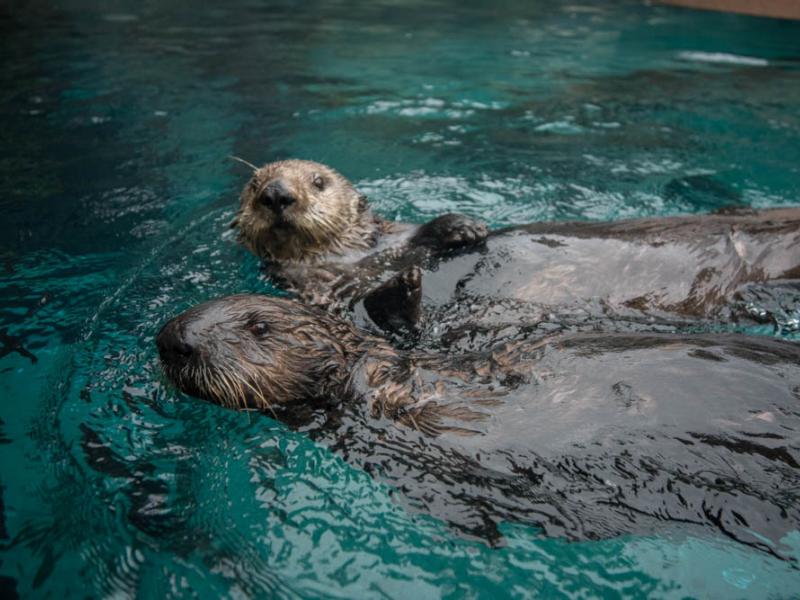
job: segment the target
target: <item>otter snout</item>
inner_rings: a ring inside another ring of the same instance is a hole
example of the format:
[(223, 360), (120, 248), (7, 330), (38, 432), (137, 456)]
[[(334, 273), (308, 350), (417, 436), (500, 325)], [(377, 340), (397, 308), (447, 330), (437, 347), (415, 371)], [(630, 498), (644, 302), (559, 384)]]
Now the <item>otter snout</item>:
[(258, 200), (262, 205), (270, 209), (277, 214), (281, 213), (287, 208), (295, 203), (296, 199), (286, 184), (281, 180), (274, 180), (265, 186), (259, 195)]
[(161, 360), (166, 366), (179, 368), (190, 362), (194, 357), (196, 353), (195, 346), (187, 335), (185, 325), (180, 317), (173, 319), (163, 326), (156, 338), (156, 342)]

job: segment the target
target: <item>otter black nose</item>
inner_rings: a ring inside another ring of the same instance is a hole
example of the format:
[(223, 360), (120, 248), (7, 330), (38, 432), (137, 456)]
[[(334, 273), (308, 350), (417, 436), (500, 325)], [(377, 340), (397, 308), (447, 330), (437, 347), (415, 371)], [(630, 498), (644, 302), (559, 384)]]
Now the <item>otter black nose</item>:
[(184, 364), (190, 360), (194, 354), (194, 349), (192, 345), (188, 343), (180, 327), (175, 321), (171, 321), (164, 326), (157, 336), (156, 341), (160, 356), (163, 362), (169, 365), (180, 365)]
[(277, 213), (283, 212), (288, 207), (295, 203), (295, 198), (287, 188), (283, 182), (279, 181), (273, 181), (263, 189), (259, 197), (261, 203)]

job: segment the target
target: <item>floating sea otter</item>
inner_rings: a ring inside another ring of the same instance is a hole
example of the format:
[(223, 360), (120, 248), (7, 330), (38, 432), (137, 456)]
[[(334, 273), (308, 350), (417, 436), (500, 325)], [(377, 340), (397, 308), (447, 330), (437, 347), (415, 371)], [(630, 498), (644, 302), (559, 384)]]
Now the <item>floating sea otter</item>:
[[(360, 299), (372, 319), (384, 328), (415, 327), (423, 294), (427, 310), (439, 315), (438, 321), (490, 322), (502, 313), (508, 322), (531, 322), (550, 312), (568, 312), (632, 318), (696, 319), (725, 316), (742, 286), (782, 279), (800, 279), (800, 208), (738, 211), (713, 215), (641, 219), (609, 223), (566, 222), (536, 223), (489, 232), (482, 222), (451, 213), (420, 226), (385, 221), (372, 213), (366, 201), (345, 178), (327, 166), (309, 161), (289, 160), (265, 165), (256, 171), (242, 193), (236, 220), (241, 243), (266, 261), (269, 272), (305, 302), (323, 306), (353, 308)], [(449, 319), (456, 310), (472, 312), (468, 317)]]
[(288, 299), (239, 294), (196, 306), (166, 324), (156, 338), (164, 371), (184, 392), (232, 408), (266, 410), (306, 431), (354, 463), (393, 483), (412, 504), (475, 534), (493, 537), (497, 521), (518, 520), (539, 525), (549, 534), (574, 538), (593, 538), (648, 531), (662, 525), (708, 528), (785, 558), (781, 536), (800, 527), (800, 346), (788, 342), (734, 335), (574, 334), (504, 344), (481, 351), (458, 354), (397, 350), (338, 317)]

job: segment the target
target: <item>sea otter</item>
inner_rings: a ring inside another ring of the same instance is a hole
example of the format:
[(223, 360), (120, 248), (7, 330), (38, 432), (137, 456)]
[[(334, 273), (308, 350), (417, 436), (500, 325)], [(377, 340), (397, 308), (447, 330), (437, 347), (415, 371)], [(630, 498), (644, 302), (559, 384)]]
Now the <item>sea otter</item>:
[(239, 228), (239, 240), (252, 252), (262, 258), (288, 265), (311, 265), (333, 262), (355, 262), (366, 255), (405, 244), (437, 249), (452, 249), (472, 244), (486, 237), (487, 229), (483, 223), (455, 214), (444, 215), (420, 227), (387, 221), (372, 213), (365, 196), (358, 193), (348, 180), (327, 165), (303, 160), (286, 160), (268, 164), (256, 170), (241, 194), (239, 211), (232, 225)]
[(551, 313), (590, 315), (645, 321), (670, 322), (728, 317), (738, 293), (749, 284), (764, 284), (780, 279), (800, 279), (800, 207), (765, 210), (734, 210), (710, 215), (639, 219), (609, 223), (571, 222), (537, 223), (489, 231), (482, 222), (450, 213), (421, 226), (389, 222), (371, 213), (367, 201), (348, 180), (329, 167), (309, 161), (287, 160), (258, 168), (241, 194), (239, 211), (234, 222), (240, 241), (252, 252), (267, 261), (268, 272), (305, 302), (329, 308), (363, 309), (376, 324), (388, 330), (415, 329), (422, 314), (421, 303), (436, 323), (531, 323)]
[(182, 391), (226, 407), (263, 410), (302, 429), (352, 462), (393, 484), (411, 504), (473, 534), (494, 539), (498, 521), (513, 520), (536, 524), (549, 534), (575, 539), (604, 537), (665, 527), (712, 530), (785, 558), (782, 536), (800, 526), (800, 346), (788, 342), (737, 335), (571, 334), (503, 344), (472, 353), (401, 351), (334, 315), (289, 299), (239, 294), (211, 301), (188, 310), (163, 326), (156, 340), (164, 372)]

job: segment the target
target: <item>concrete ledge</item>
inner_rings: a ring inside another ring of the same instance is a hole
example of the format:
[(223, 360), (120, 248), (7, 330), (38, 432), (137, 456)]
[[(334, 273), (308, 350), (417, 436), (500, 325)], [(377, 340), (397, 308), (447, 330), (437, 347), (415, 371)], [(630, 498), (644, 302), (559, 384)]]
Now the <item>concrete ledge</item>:
[(659, 3), (700, 9), (740, 13), (759, 16), (790, 19), (800, 19), (800, 0), (658, 0)]

